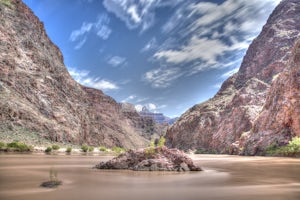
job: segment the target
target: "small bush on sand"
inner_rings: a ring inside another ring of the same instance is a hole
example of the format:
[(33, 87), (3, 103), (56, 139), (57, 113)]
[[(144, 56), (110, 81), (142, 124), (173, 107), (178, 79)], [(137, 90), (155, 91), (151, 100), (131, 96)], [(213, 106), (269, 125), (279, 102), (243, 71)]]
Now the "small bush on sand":
[(115, 151), (113, 152), (120, 154), (118, 153), (122, 153), (126, 151), (124, 148), (118, 147), (114, 147), (113, 146), (112, 151)]
[(19, 142), (17, 141), (13, 141), (15, 142), (8, 143), (7, 146), (7, 150), (9, 151), (13, 151), (28, 152), (33, 150), (33, 147), (25, 144), (26, 143)]
[(93, 146), (89, 146), (88, 149), (89, 152), (93, 152), (94, 151), (94, 147)]
[(59, 150), (60, 148), (60, 146), (55, 144), (53, 146), (52, 144), (52, 149), (55, 150)]
[(71, 153), (72, 151), (72, 147), (67, 147), (66, 151), (67, 153)]
[(81, 146), (81, 150), (84, 152), (87, 152), (89, 148), (87, 144), (86, 146), (85, 144)]
[(0, 149), (6, 148), (6, 144), (4, 142), (0, 142)]
[(45, 153), (49, 153), (53, 150), (52, 149), (51, 147), (47, 147), (45, 150)]
[(99, 151), (105, 152), (109, 150), (105, 147), (103, 146), (100, 146), (99, 149)]

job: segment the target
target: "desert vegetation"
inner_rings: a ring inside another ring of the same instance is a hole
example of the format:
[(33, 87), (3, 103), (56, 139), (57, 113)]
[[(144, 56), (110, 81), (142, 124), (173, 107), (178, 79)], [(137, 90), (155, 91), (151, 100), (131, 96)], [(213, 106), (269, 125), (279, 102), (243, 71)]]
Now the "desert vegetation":
[(165, 141), (166, 141), (164, 137), (163, 136), (161, 137), (160, 138), (155, 140), (151, 140), (149, 147), (148, 146), (145, 150), (145, 154), (148, 156), (152, 156), (151, 155), (155, 154), (156, 150), (157, 147), (161, 148), (161, 147), (165, 146)]
[(72, 151), (72, 147), (67, 147), (66, 149), (66, 153), (71, 153)]
[(59, 150), (60, 148), (60, 146), (56, 144), (53, 144), (52, 147), (53, 150)]
[(33, 146), (25, 144), (25, 143), (17, 141), (15, 141), (8, 143), (0, 142), (0, 149), (1, 151), (16, 152), (29, 152), (33, 151)]
[(271, 145), (267, 147), (265, 151), (266, 155), (277, 156), (282, 156), (299, 157), (300, 155), (300, 137), (295, 137), (285, 146), (278, 147), (276, 144), (271, 144)]
[(45, 149), (45, 153), (50, 153), (52, 151), (52, 147), (48, 147)]

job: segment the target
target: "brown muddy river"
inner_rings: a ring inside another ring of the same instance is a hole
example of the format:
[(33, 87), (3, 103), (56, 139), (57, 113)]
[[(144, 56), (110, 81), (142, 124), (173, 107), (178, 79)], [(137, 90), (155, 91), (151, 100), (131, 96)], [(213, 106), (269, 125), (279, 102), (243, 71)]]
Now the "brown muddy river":
[[(288, 200), (300, 200), (300, 159), (284, 158), (245, 157), (218, 155), (198, 155), (193, 157), (196, 163), (203, 167), (204, 171), (191, 173), (157, 172), (110, 171), (91, 169), (98, 162), (110, 159), (112, 157), (100, 156), (72, 155), (17, 154), (0, 154), (0, 200), (113, 200), (119, 199), (126, 200), (205, 200)], [(49, 180), (49, 172), (51, 169), (57, 172), (59, 178), (64, 184), (55, 189), (46, 189), (39, 186), (42, 182)]]

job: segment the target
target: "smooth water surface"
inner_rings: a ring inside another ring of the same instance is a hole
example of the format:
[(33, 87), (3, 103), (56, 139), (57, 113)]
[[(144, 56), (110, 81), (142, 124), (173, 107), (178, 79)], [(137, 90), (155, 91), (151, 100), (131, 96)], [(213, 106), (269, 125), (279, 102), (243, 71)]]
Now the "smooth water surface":
[[(144, 172), (99, 170), (91, 168), (99, 162), (112, 158), (107, 156), (69, 155), (20, 154), (0, 154), (0, 200), (58, 200), (62, 199), (67, 200), (114, 200), (118, 199), (127, 200), (151, 200), (155, 199), (168, 200), (199, 200), (203, 199), (212, 200), (216, 199), (225, 200), (269, 200), (300, 200), (300, 159), (284, 158), (245, 157), (218, 155), (202, 155), (192, 156), (196, 163), (200, 165), (205, 171), (199, 172), (180, 173), (174, 172)], [(57, 172), (58, 179), (62, 180), (64, 184), (55, 189), (40, 188), (40, 184), (44, 181), (48, 181), (50, 170)]]

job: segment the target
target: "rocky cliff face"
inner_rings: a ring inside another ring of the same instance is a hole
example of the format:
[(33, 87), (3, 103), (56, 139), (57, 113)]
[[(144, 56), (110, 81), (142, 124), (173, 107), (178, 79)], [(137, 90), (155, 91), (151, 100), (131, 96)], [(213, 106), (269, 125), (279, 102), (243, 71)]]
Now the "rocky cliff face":
[[(232, 153), (236, 154), (246, 152), (252, 152), (248, 154), (257, 154), (260, 150), (256, 149), (264, 149), (269, 142), (265, 142), (264, 136), (268, 133), (272, 138), (277, 132), (258, 121), (262, 115), (272, 116), (275, 108), (269, 113), (262, 108), (269, 110), (268, 103), (271, 107), (271, 100), (275, 106), (280, 99), (273, 98), (275, 93), (268, 92), (275, 90), (273, 85), (280, 84), (276, 77), (280, 74), (284, 72), (290, 63), (292, 56), (292, 50), (296, 40), (300, 38), (300, 1), (296, 0), (283, 0), (274, 11), (268, 20), (261, 33), (253, 42), (250, 46), (243, 60), (242, 64), (238, 73), (234, 75), (224, 82), (219, 92), (211, 99), (203, 103), (196, 105), (183, 114), (180, 118), (167, 132), (167, 142), (169, 146), (185, 149), (197, 149), (202, 148), (208, 150), (216, 150), (222, 153)], [(278, 138), (278, 143), (284, 143), (294, 135), (291, 131), (284, 137)], [(290, 94), (294, 93), (298, 82), (294, 82), (290, 90)], [(281, 116), (277, 115), (278, 119), (272, 118), (276, 124)], [(293, 118), (293, 124), (297, 124), (296, 118)], [(261, 131), (265, 128), (269, 129), (267, 132)], [(284, 80), (280, 83), (284, 85)], [(262, 142), (256, 144), (258, 140)], [(257, 150), (249, 150), (253, 148)]]
[(245, 143), (240, 145), (245, 147), (243, 153), (247, 155), (262, 154), (267, 146), (271, 145), (280, 146), (286, 145), (291, 138), (296, 136), (300, 137), (300, 40), (298, 40), (293, 50), (292, 56), (284, 71), (278, 76), (277, 76), (272, 84), (267, 96), (265, 104), (261, 112), (254, 123), (249, 135), (244, 139)]
[(122, 111), (121, 107), (115, 100), (98, 90), (82, 86), (73, 80), (66, 69), (63, 62), (63, 57), (59, 49), (51, 42), (46, 33), (43, 25), (27, 6), (19, 0), (0, 0), (0, 131), (1, 135), (11, 134), (18, 130), (20, 132), (35, 134), (39, 137), (43, 137), (53, 141), (74, 143), (79, 144), (86, 143), (92, 145), (97, 145), (131, 147), (143, 146), (148, 141), (143, 136), (143, 120), (139, 125), (135, 126), (136, 120), (142, 120), (137, 117), (133, 119), (126, 116)]

